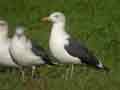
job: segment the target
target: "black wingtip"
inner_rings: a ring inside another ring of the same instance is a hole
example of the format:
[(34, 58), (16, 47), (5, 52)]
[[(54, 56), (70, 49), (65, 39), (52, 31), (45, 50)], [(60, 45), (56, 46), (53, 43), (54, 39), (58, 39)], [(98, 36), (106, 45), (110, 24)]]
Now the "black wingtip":
[(52, 61), (48, 56), (47, 56), (43, 58), (46, 64), (51, 65), (51, 66), (55, 65)]
[(103, 70), (108, 73), (111, 71), (107, 66), (103, 65), (103, 67), (97, 67), (97, 69), (102, 70)]
[(52, 66), (55, 65), (54, 63), (50, 62), (47, 63), (47, 64)]
[(107, 72), (110, 72), (111, 71), (108, 67), (104, 66), (103, 65), (103, 69)]

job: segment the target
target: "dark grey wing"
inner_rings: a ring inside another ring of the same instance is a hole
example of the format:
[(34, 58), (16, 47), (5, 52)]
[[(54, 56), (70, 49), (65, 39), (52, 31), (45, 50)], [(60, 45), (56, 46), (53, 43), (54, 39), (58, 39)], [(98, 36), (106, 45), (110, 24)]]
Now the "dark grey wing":
[(92, 54), (93, 53), (89, 51), (88, 48), (87, 48), (81, 43), (74, 40), (70, 38), (67, 40), (69, 40), (69, 44), (64, 46), (64, 47), (68, 53), (72, 56), (80, 58), (81, 62), (87, 64), (94, 66), (95, 66), (98, 67), (96, 66), (100, 63), (99, 62), (96, 57)]
[(40, 56), (45, 62), (47, 64), (53, 65), (53, 63), (51, 62), (49, 57), (46, 51), (47, 50), (43, 50), (45, 49), (40, 46), (40, 45), (33, 41), (31, 41), (32, 46), (31, 44), (32, 48), (30, 49), (33, 51), (36, 56)]

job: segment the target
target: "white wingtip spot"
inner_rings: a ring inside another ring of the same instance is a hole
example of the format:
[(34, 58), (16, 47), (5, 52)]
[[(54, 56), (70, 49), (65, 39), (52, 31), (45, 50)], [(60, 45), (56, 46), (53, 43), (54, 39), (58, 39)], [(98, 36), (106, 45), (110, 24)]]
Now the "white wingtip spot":
[(100, 61), (98, 65), (96, 65), (100, 68), (103, 68), (103, 65)]

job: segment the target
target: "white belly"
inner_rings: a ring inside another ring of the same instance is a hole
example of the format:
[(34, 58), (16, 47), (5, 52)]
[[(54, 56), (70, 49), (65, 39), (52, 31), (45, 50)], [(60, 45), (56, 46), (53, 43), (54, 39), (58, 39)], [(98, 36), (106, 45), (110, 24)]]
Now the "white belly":
[(58, 62), (65, 63), (69, 63), (80, 64), (80, 59), (72, 56), (64, 49), (64, 45), (69, 44), (68, 40), (66, 39), (70, 37), (64, 30), (65, 28), (64, 27), (64, 23), (56, 23), (54, 24), (53, 25), (51, 32), (49, 44), (49, 47), (53, 55), (58, 61)]
[[(19, 44), (16, 43), (16, 44), (15, 43), (11, 46), (11, 52), (17, 63), (24, 66), (31, 66), (31, 65), (40, 65), (40, 64), (44, 64), (43, 60), (39, 56), (36, 56), (34, 53), (32, 53), (32, 51), (30, 50), (30, 48), (26, 48), (21, 44), (20, 46)], [(22, 45), (22, 46), (21, 45)], [(23, 47), (22, 46), (23, 46)]]
[(7, 43), (3, 44), (2, 42), (0, 45), (1, 49), (0, 47), (0, 64), (4, 66), (17, 67), (17, 66), (13, 61), (10, 55), (8, 50), (9, 44)]
[(58, 62), (63, 63), (67, 63), (80, 64), (81, 63), (79, 58), (71, 56), (64, 48), (64, 43), (60, 41), (56, 41), (52, 39), (51, 39), (49, 43), (49, 46), (51, 51), (53, 55), (58, 61)]

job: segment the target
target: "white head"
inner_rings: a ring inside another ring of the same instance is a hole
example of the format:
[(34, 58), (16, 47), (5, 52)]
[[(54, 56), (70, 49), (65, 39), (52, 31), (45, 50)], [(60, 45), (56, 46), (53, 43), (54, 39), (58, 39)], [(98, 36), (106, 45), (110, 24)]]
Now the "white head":
[(15, 35), (20, 38), (21, 37), (24, 35), (24, 27), (20, 26), (18, 26), (17, 28), (16, 26), (16, 31)]
[(8, 23), (6, 21), (2, 20), (0, 20), (0, 32), (4, 31), (8, 31)]
[(0, 20), (0, 39), (2, 39), (8, 37), (8, 23), (6, 21), (2, 20)]
[(55, 12), (51, 14), (47, 17), (45, 17), (41, 20), (46, 21), (51, 21), (53, 23), (65, 23), (65, 17), (63, 13), (59, 12)]
[(0, 20), (0, 31), (3, 31), (6, 30), (4, 31), (8, 30), (8, 23), (6, 21), (2, 20)]

